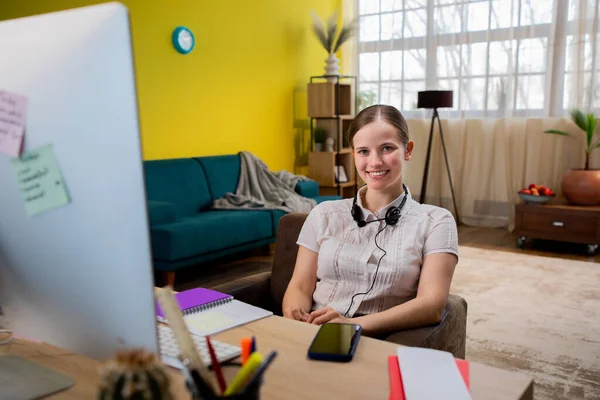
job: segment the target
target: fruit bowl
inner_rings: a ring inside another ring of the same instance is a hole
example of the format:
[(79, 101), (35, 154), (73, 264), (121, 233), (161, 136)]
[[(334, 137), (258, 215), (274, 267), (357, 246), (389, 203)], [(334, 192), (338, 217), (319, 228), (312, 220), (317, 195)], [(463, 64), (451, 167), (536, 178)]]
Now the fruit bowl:
[(519, 192), (520, 193), (518, 193), (522, 200), (527, 203), (540, 204), (544, 204), (546, 203), (555, 197), (555, 195), (548, 196), (540, 195), (527, 194)]

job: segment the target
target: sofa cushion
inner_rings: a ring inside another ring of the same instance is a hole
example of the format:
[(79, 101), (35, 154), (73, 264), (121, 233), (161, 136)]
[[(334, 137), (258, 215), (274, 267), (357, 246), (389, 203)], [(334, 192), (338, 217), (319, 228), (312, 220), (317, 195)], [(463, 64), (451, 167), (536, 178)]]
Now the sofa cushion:
[(340, 200), (343, 198), (340, 196), (334, 195), (330, 195), (328, 196), (318, 196), (314, 197), (314, 200), (319, 204), (325, 201)]
[(319, 185), (316, 181), (312, 180), (307, 180), (305, 181), (298, 181), (295, 187), (295, 191), (299, 194), (305, 197), (313, 198), (319, 196)]
[(176, 222), (178, 218), (175, 205), (171, 203), (167, 202), (152, 201), (148, 201), (148, 209), (149, 219), (150, 225), (157, 225), (171, 223)]
[(209, 191), (207, 182), (202, 168), (196, 160), (189, 158), (187, 159), (176, 159), (145, 161), (144, 168), (147, 198), (150, 201), (159, 201), (171, 203), (175, 206), (178, 216), (182, 217), (194, 215), (201, 209), (209, 206), (212, 201)]
[(213, 200), (220, 199), (226, 193), (230, 192), (235, 194), (237, 187), (240, 174), (240, 158), (238, 154), (234, 155), (228, 155), (201, 157), (195, 159), (202, 165), (208, 183), (210, 192)]
[(151, 228), (151, 238), (154, 259), (168, 261), (173, 261), (192, 257), (209, 252), (243, 244), (274, 236), (273, 232), (271, 216), (268, 211), (228, 210), (218, 210), (212, 211), (208, 210), (191, 217), (187, 217), (173, 224), (155, 226)]

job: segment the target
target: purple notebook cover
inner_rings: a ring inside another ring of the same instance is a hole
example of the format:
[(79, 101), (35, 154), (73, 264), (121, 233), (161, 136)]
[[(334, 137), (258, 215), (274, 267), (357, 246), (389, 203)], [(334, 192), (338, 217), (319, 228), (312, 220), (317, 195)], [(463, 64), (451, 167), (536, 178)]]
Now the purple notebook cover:
[[(181, 309), (185, 315), (185, 310), (187, 309), (205, 305), (218, 301), (226, 299), (233, 298), (233, 296), (208, 289), (202, 288), (193, 289), (181, 292), (175, 294), (175, 297)], [(165, 318), (158, 303), (156, 301), (156, 306), (157, 316), (161, 318)]]

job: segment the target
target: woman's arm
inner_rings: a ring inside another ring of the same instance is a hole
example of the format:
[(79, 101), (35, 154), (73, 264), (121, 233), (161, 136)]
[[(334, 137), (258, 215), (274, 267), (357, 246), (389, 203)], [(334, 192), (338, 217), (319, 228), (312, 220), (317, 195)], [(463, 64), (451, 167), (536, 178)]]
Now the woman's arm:
[(298, 252), (293, 274), (285, 293), (283, 300), (283, 316), (301, 321), (305, 321), (312, 307), (313, 300), (312, 299), (313, 293), (316, 287), (317, 277), (318, 254), (302, 246), (299, 246)]
[(439, 323), (441, 321), (442, 313), (446, 304), (454, 271), (458, 260), (454, 254), (446, 253), (434, 253), (424, 257), (417, 294), (415, 299), (381, 312), (369, 315), (353, 318), (352, 321), (361, 325), (366, 334), (371, 334), (383, 332), (393, 332), (403, 329), (407, 329)]
[(361, 325), (365, 334), (371, 335), (383, 332), (393, 332), (403, 329), (408, 329), (437, 323), (441, 321), (442, 313), (446, 303), (450, 288), (452, 277), (458, 260), (455, 255), (448, 253), (435, 253), (425, 257), (422, 265), (420, 279), (416, 298), (407, 302), (384, 311), (364, 316), (352, 318), (345, 318), (329, 307), (312, 312), (306, 321), (315, 324), (322, 324), (328, 322), (349, 322)]

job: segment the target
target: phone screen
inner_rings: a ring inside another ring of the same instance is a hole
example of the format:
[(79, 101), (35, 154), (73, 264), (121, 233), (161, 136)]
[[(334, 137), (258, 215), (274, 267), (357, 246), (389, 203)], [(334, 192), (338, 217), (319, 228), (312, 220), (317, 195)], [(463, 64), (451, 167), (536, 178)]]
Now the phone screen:
[(340, 355), (349, 355), (360, 335), (361, 326), (354, 324), (338, 324), (332, 323), (322, 325), (317, 334), (309, 350), (312, 353), (320, 353)]

